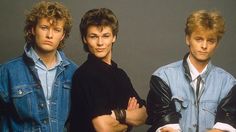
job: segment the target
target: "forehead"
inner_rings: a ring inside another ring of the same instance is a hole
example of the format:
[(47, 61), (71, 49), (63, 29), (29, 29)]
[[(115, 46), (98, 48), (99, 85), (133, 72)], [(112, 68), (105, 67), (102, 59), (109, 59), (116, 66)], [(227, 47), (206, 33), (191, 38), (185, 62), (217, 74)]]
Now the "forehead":
[(196, 29), (192, 32), (191, 36), (198, 36), (210, 38), (217, 38), (217, 34), (215, 30), (212, 29), (198, 28)]
[(60, 27), (64, 27), (65, 23), (66, 22), (62, 19), (58, 19), (48, 18), (41, 18), (38, 20), (38, 24), (41, 25), (47, 25)]
[(103, 33), (101, 34), (108, 33), (112, 33), (112, 28), (109, 26), (96, 26), (92, 25), (88, 27), (87, 32), (88, 34), (95, 33), (93, 34), (98, 34)]

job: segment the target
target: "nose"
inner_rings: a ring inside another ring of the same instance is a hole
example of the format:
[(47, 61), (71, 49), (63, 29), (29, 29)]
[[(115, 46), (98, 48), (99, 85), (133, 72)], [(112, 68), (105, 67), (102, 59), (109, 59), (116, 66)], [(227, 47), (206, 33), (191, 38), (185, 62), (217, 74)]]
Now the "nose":
[(46, 36), (48, 39), (52, 39), (53, 37), (53, 30), (52, 29), (48, 30), (47, 34), (46, 35)]
[(200, 46), (204, 49), (207, 49), (208, 43), (207, 45), (207, 41), (203, 41), (202, 45)]
[(103, 44), (103, 42), (102, 37), (99, 37), (98, 40), (98, 44), (97, 42), (98, 46), (102, 46)]

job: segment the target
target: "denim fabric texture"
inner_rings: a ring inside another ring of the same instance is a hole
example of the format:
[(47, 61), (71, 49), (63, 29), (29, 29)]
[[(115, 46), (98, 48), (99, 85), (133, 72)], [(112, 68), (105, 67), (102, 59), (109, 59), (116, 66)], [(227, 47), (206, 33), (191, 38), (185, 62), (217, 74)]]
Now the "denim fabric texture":
[[(228, 94), (230, 90), (236, 83), (236, 81), (234, 77), (222, 69), (216, 66), (209, 62), (207, 69), (201, 76), (202, 77), (203, 85), (199, 93), (199, 97), (197, 101), (193, 87), (194, 82), (192, 81), (191, 77), (185, 57), (185, 59), (168, 65), (162, 67), (156, 70), (152, 75), (160, 77), (170, 88), (172, 93), (172, 99), (175, 103), (176, 111), (180, 113), (182, 117), (179, 122), (181, 128), (183, 132), (195, 132), (198, 124), (199, 128), (199, 132), (205, 132), (207, 128), (212, 128), (215, 122), (215, 118), (217, 107), (221, 100)], [(198, 101), (198, 106), (197, 104)]]
[(63, 61), (58, 65), (54, 81), (52, 87), (52, 94), (50, 98), (49, 105), (49, 110), (47, 107), (46, 101), (42, 87), (36, 70), (34, 61), (30, 57), (26, 55), (26, 51), (22, 56), (1, 65), (0, 70), (0, 107), (1, 111), (0, 115), (1, 119), (0, 126), (0, 131), (3, 132), (13, 131), (22, 132), (59, 132), (63, 131), (67, 119), (69, 114), (70, 108), (70, 99), (71, 83), (73, 74), (77, 67), (77, 65), (65, 57), (64, 52), (58, 51)]

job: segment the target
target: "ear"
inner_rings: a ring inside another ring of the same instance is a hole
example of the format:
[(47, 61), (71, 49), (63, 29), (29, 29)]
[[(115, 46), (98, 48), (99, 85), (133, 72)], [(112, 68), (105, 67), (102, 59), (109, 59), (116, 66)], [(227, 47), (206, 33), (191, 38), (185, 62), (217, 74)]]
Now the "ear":
[(35, 30), (33, 26), (31, 29), (32, 34), (35, 35)]
[(83, 42), (87, 44), (87, 41), (85, 37), (83, 37)]
[(63, 34), (60, 41), (62, 41), (64, 39), (65, 35), (65, 33), (63, 33)]
[(114, 44), (116, 40), (117, 36), (116, 38), (116, 34), (113, 38), (112, 43)]
[(186, 35), (185, 38), (186, 44), (189, 46), (190, 45), (189, 40), (190, 39), (189, 35)]

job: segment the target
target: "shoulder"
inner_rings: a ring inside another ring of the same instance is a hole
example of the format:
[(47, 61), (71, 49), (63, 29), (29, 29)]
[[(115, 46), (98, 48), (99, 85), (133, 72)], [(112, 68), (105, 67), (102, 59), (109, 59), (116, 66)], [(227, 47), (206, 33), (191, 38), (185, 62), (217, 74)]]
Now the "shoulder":
[(222, 68), (221, 68), (217, 66), (214, 66), (214, 64), (211, 72), (210, 75), (215, 76), (215, 77), (227, 80), (231, 80), (235, 82), (235, 79), (233, 75), (232, 75), (228, 72)]
[(182, 71), (183, 65), (182, 63), (184, 62), (181, 60), (180, 61), (174, 62), (160, 67), (156, 70), (154, 71), (153, 75), (156, 76), (161, 76), (163, 74), (174, 74), (176, 72)]
[(73, 69), (77, 69), (78, 67), (78, 66), (75, 62), (68, 58), (67, 57), (64, 53), (63, 51), (58, 51), (62, 59), (66, 65), (69, 64), (69, 67)]
[(70, 59), (67, 59), (67, 60), (69, 63), (70, 67), (74, 68), (72, 69), (77, 69), (78, 67), (78, 66), (75, 62)]
[(96, 70), (98, 71), (98, 69), (94, 69), (96, 68), (94, 66), (89, 63), (87, 62), (89, 61), (85, 61), (83, 64), (78, 67), (74, 74), (75, 77), (82, 78), (88, 77), (88, 78), (93, 76), (96, 75)]
[(0, 68), (3, 69), (9, 69), (13, 70), (14, 68), (21, 67), (25, 65), (22, 57), (19, 57), (12, 59), (2, 64), (1, 64)]

